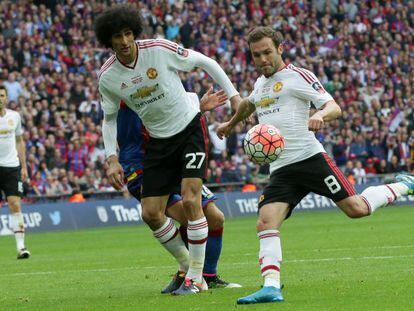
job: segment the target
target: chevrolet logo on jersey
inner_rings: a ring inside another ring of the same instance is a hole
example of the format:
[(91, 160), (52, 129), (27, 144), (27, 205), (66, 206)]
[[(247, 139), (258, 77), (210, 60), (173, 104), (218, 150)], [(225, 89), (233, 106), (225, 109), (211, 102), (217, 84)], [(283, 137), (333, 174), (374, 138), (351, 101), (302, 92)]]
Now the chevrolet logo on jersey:
[(145, 86), (141, 88), (140, 88), (134, 93), (130, 95), (130, 98), (133, 99), (141, 99), (145, 98), (149, 96), (158, 89), (159, 85), (157, 84), (156, 84), (152, 86)]
[(275, 97), (277, 98), (265, 98), (261, 100), (257, 103), (256, 102), (256, 107), (259, 107), (263, 109), (263, 108), (267, 108), (271, 105), (276, 104), (279, 98), (280, 97)]

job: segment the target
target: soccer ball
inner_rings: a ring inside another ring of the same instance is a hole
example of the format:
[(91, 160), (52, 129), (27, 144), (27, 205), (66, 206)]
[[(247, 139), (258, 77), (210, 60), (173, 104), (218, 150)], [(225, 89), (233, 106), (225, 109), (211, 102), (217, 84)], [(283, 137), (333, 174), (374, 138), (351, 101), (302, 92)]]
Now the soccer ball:
[(247, 133), (244, 139), (243, 145), (245, 153), (253, 160), (259, 164), (267, 164), (272, 162), (277, 159), (284, 148), (284, 139), (277, 128), (271, 125), (262, 124), (258, 124), (251, 128)]

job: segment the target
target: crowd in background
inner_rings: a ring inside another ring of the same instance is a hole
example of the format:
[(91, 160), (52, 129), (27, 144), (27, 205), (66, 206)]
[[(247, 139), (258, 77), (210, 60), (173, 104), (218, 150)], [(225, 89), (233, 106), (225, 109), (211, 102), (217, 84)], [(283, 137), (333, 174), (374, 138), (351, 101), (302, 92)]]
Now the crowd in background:
[[(130, 1), (140, 8), (145, 25), (142, 38), (165, 38), (201, 52), (217, 61), (228, 75), (243, 97), (248, 96), (258, 75), (251, 58), (246, 41), (248, 31), (258, 25), (272, 26), (284, 35), (284, 57), (287, 62), (313, 71), (343, 109), (343, 118), (332, 122), (315, 135), (353, 183), (365, 183), (368, 176), (414, 170), (414, 1), (405, 0), (393, 1), (318, 0), (314, 1), (226, 0), (160, 1)], [(96, 192), (113, 190), (105, 175), (105, 160), (101, 129), (102, 114), (96, 80), (99, 69), (112, 52), (99, 47), (93, 31), (93, 19), (108, 6), (108, 1), (53, 0), (35, 1), (0, 1), (0, 83), (7, 87), (10, 102), (8, 108), (21, 111), (30, 180), (26, 190), (33, 195), (51, 195), (70, 194), (74, 191)], [(251, 123), (239, 125), (231, 136), (221, 142), (214, 133), (217, 125), (230, 117), (230, 108), (224, 107), (208, 113), (211, 144), (208, 182), (217, 184), (229, 182), (254, 183), (265, 178), (269, 168), (256, 166), (247, 159), (242, 149), (242, 140)], [(212, 83), (204, 71), (195, 70), (181, 75), (185, 88), (202, 96)]]

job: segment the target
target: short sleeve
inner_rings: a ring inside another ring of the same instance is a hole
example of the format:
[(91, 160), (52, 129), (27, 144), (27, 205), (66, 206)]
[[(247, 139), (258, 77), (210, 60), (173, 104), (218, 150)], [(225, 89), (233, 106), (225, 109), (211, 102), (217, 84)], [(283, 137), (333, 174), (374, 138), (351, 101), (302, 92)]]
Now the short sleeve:
[(293, 89), (294, 95), (299, 98), (307, 101), (311, 101), (314, 105), (318, 109), (323, 106), (326, 102), (334, 100), (333, 98), (324, 88), (317, 77), (311, 72), (307, 70), (303, 69), (294, 70), (298, 73)]
[(182, 71), (188, 72), (195, 68), (196, 57), (195, 54), (196, 52), (190, 49), (186, 49), (183, 47), (175, 43), (168, 40), (162, 39), (158, 39), (159, 44), (165, 48), (161, 50), (164, 52), (164, 56), (167, 60), (169, 66), (177, 70)]

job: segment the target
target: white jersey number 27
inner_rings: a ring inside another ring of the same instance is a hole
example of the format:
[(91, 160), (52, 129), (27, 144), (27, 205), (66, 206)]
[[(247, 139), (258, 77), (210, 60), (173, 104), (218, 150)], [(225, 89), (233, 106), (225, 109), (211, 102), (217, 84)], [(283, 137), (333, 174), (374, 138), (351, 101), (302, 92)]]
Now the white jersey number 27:
[(198, 152), (194, 153), (189, 153), (185, 155), (185, 158), (190, 158), (186, 165), (186, 168), (189, 169), (200, 169), (204, 161), (206, 154), (203, 152)]

